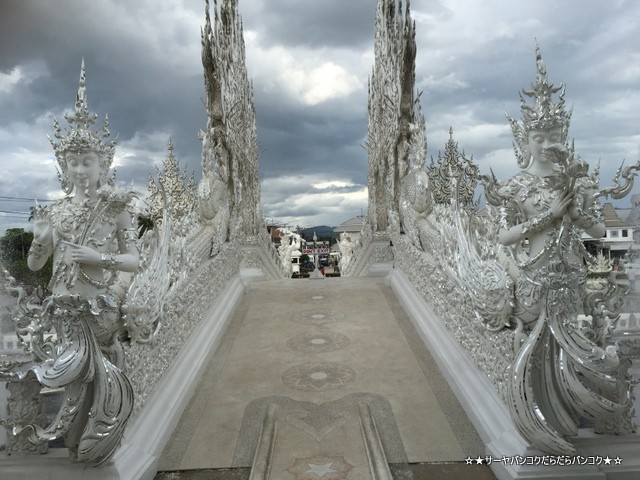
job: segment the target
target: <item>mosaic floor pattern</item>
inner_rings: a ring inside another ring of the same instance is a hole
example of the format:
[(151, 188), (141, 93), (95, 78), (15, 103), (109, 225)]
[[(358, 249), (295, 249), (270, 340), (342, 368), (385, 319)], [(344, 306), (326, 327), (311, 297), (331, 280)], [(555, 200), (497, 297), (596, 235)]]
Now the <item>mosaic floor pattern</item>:
[(390, 402), (386, 398), (370, 393), (358, 393), (347, 395), (336, 400), (319, 404), (312, 402), (294, 400), (288, 397), (276, 396), (263, 397), (249, 403), (243, 417), (242, 425), (236, 446), (232, 466), (237, 467), (250, 466), (253, 460), (267, 408), (271, 405), (277, 406), (279, 421), (290, 425), (310, 436), (318, 442), (327, 441), (328, 436), (350, 421), (358, 422), (357, 406), (361, 402), (366, 402), (377, 425), (380, 437), (385, 449), (387, 461), (394, 463), (406, 463), (408, 460)]
[[(365, 398), (371, 410), (388, 462), (399, 465), (430, 462), (456, 463), (485, 451), (483, 445), (391, 291), (380, 278), (352, 279), (333, 278), (320, 281), (291, 280), (253, 283), (241, 302), (222, 342), (160, 460), (160, 471), (209, 470), (219, 472), (230, 468), (229, 475), (245, 474), (255, 455), (267, 405), (276, 403), (278, 408), (278, 430), (273, 450), (278, 456), (278, 473), (271, 476), (273, 480), (320, 480), (365, 478), (369, 468), (358, 421), (357, 402)], [(404, 478), (401, 467), (393, 477)]]
[(334, 362), (308, 362), (293, 367), (284, 372), (282, 376), (283, 383), (288, 386), (305, 391), (319, 391), (337, 389), (355, 381), (356, 374), (354, 370), (347, 365)]
[(324, 353), (342, 349), (347, 347), (350, 343), (350, 339), (345, 335), (334, 332), (319, 332), (315, 333), (302, 333), (292, 338), (287, 341), (287, 346), (293, 350), (305, 353)]

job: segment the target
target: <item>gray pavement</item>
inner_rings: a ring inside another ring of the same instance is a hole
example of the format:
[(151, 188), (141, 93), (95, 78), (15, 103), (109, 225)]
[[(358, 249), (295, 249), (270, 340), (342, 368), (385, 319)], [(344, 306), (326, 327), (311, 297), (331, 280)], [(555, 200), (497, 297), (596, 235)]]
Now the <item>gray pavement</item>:
[(357, 413), (360, 403), (368, 404), (394, 478), (494, 478), (487, 468), (479, 469), (466, 465), (464, 459), (484, 454), (484, 446), (390, 288), (379, 278), (330, 278), (322, 280), (287, 280), (252, 284), (238, 307), (222, 342), (161, 458), (158, 479), (244, 478), (248, 475), (269, 406), (275, 411), (276, 434), (270, 457), (270, 479), (319, 479), (327, 472), (349, 479), (371, 478)]

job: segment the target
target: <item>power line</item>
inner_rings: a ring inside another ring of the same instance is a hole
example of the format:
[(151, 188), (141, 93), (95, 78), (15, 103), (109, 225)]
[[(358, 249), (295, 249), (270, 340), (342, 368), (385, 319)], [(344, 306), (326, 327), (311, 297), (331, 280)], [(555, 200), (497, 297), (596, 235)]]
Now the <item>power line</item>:
[(0, 213), (15, 214), (26, 215), (30, 215), (30, 212), (16, 211), (14, 211), (0, 210)]
[(46, 199), (28, 198), (22, 197), (0, 196), (0, 201), (20, 201), (35, 202), (33, 201), (42, 202), (50, 202), (55, 200)]

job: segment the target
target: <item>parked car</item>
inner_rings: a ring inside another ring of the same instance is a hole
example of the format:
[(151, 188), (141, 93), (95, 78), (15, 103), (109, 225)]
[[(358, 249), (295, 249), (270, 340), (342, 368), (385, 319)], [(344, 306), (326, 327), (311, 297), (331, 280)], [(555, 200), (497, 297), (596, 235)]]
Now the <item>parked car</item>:
[(315, 268), (315, 266), (313, 262), (309, 261), (305, 262), (300, 263), (300, 272), (303, 273), (307, 273), (312, 272)]

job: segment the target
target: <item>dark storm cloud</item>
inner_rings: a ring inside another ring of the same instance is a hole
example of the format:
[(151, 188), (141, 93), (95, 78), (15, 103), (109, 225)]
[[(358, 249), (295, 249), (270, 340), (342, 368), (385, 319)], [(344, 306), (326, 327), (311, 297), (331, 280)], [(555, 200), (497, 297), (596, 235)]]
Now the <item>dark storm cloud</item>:
[[(16, 116), (40, 115), (46, 111), (58, 113), (72, 108), (82, 58), (86, 62), (89, 106), (102, 117), (109, 113), (112, 132), (123, 141), (130, 139), (138, 131), (165, 130), (175, 138), (192, 138), (184, 152), (190, 159), (198, 157), (197, 130), (207, 118), (201, 101), (203, 86), (200, 60), (197, 50), (199, 43), (198, 24), (176, 22), (154, 26), (154, 18), (171, 15), (171, 8), (165, 8), (163, 13), (157, 13), (158, 9), (140, 13), (128, 2), (99, 1), (88, 3), (69, 0), (46, 2), (31, 0), (9, 0), (3, 3), (0, 18), (0, 41), (3, 53), (0, 57), (0, 71), (6, 73), (23, 65), (35, 65), (34, 80), (20, 84), (1, 113), (3, 124)], [(149, 8), (157, 2), (141, 2)], [(189, 55), (177, 55), (187, 48)]]
[[(264, 46), (280, 45), (290, 47), (304, 47), (314, 50), (326, 48), (367, 48), (371, 46), (373, 37), (373, 26), (375, 15), (375, 3), (370, 0), (335, 0), (313, 1), (285, 0), (269, 0), (263, 2), (262, 9), (256, 17), (245, 21), (246, 28), (253, 29), (259, 34), (260, 41)], [(240, 2), (241, 11), (244, 2)]]
[[(284, 106), (276, 99), (264, 96), (256, 96), (256, 105), (259, 142), (262, 150), (261, 161), (261, 173), (264, 178), (286, 175), (292, 172), (314, 171), (323, 172), (338, 172), (363, 181), (366, 176), (366, 151), (360, 146), (366, 134), (366, 106), (359, 105), (351, 99), (342, 100), (304, 108), (295, 108)], [(353, 108), (343, 114), (340, 110), (353, 103)], [(326, 111), (333, 108), (333, 115)]]
[[(91, 0), (2, 0), (0, 7), (0, 153), (2, 178), (0, 195), (26, 197), (59, 196), (52, 151), (45, 135), (52, 133), (51, 121), (73, 107), (82, 57), (86, 62), (89, 108), (102, 118), (108, 113), (113, 136), (120, 136), (117, 150), (118, 178), (144, 188), (148, 177), (166, 157), (169, 136), (180, 163), (199, 178), (201, 146), (196, 134), (206, 123), (199, 33), (204, 20), (204, 1), (187, 0)], [(579, 0), (527, 2), (462, 0), (458, 2), (412, 2), (418, 44), (416, 80), (427, 122), (428, 157), (444, 150), (451, 126), (460, 149), (475, 157), (484, 173), (491, 167), (504, 178), (517, 170), (511, 146), (512, 137), (504, 112), (520, 117), (518, 92), (535, 80), (534, 50), (537, 38), (552, 82), (567, 84), (567, 106), (575, 106), (571, 130), (578, 152), (591, 164), (602, 158), (602, 183), (608, 183), (621, 159), (638, 160), (640, 96), (640, 45), (637, 41), (640, 4), (628, 0), (588, 3)], [(374, 0), (239, 0), (246, 36), (248, 73), (254, 82), (264, 215), (308, 223), (338, 224), (366, 209), (367, 157), (362, 145), (367, 131), (367, 78), (371, 74), (375, 4)], [(0, 202), (0, 211), (21, 207)]]

